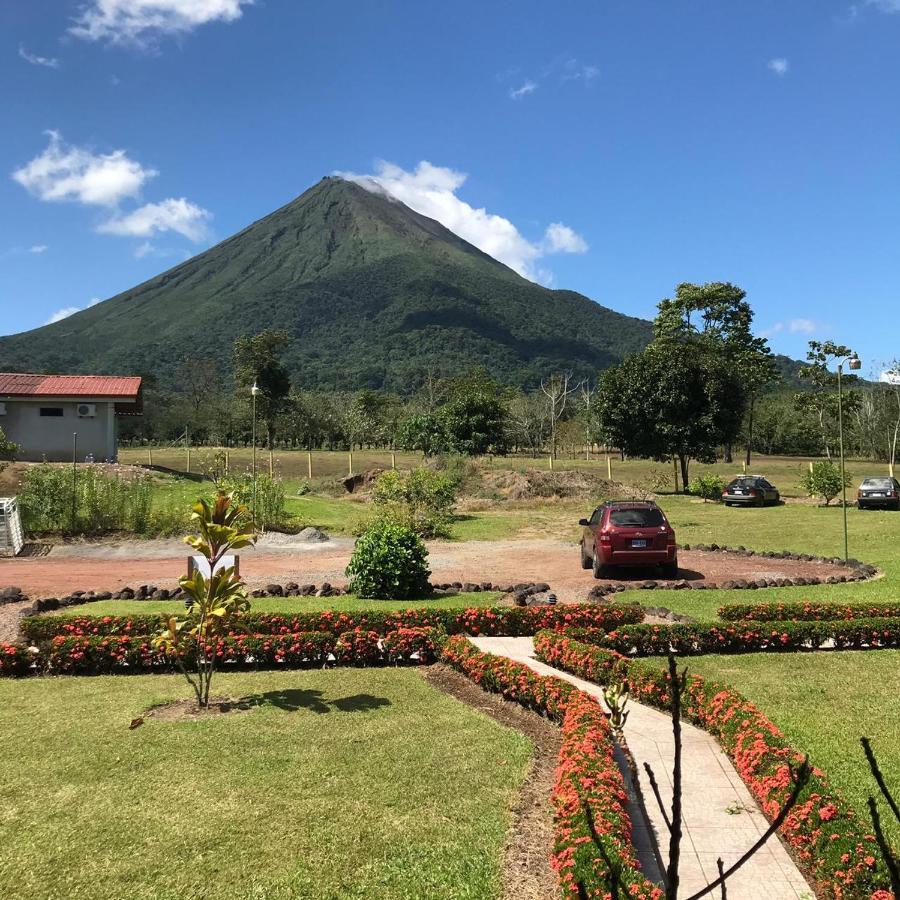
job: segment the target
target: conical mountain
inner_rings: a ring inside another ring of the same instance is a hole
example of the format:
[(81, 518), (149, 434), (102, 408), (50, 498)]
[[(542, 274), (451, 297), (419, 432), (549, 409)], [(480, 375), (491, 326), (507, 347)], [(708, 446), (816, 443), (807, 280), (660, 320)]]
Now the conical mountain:
[(588, 376), (644, 346), (651, 337), (650, 323), (610, 311), (578, 293), (544, 288), (527, 280), (437, 223), (390, 197), (339, 178), (326, 178), (290, 203), (201, 254), (136, 287), (59, 322), (0, 340), (0, 370), (155, 374), (162, 383), (172, 382), (178, 362), (189, 355), (216, 356), (227, 368), (235, 338), (270, 328), (287, 330), (293, 338), (285, 357), (296, 385), (345, 389), (367, 386), (403, 391), (417, 385), (426, 371), (449, 375), (481, 365), (504, 382), (531, 386), (549, 371), (567, 369)]

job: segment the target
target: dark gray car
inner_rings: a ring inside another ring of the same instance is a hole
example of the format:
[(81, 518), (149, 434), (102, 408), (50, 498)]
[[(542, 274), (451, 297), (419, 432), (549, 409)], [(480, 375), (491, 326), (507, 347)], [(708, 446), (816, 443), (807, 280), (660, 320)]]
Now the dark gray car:
[(763, 506), (769, 504), (777, 504), (780, 500), (780, 494), (777, 488), (762, 476), (747, 475), (735, 478), (728, 485), (723, 493), (722, 498), (727, 506), (740, 505)]
[(895, 478), (888, 476), (876, 476), (865, 478), (858, 488), (857, 495), (857, 504), (860, 509), (881, 508), (900, 510), (900, 482)]

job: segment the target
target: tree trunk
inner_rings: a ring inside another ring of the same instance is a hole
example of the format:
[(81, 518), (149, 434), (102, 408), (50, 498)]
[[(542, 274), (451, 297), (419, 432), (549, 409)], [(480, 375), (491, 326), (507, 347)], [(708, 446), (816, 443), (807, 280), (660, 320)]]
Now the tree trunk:
[(730, 441), (724, 445), (724, 453), (723, 462), (731, 464), (733, 461), (733, 445)]
[(683, 454), (678, 454), (678, 457), (681, 471), (682, 485), (682, 493), (687, 493), (689, 481), (688, 480), (689, 457)]
[(746, 466), (749, 468), (751, 464), (751, 455), (753, 440), (753, 430), (754, 416), (755, 398), (751, 397), (749, 408), (748, 426), (746, 448), (746, 454), (745, 458)]

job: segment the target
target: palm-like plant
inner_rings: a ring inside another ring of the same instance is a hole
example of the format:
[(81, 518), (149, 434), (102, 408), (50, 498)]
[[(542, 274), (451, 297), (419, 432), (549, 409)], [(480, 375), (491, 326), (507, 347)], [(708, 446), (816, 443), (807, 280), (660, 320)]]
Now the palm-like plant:
[(256, 536), (247, 507), (233, 503), (232, 495), (219, 491), (212, 505), (201, 499), (194, 505), (191, 518), (199, 533), (187, 536), (184, 541), (207, 560), (210, 577), (197, 570), (179, 581), (189, 599), (186, 614), (169, 617), (154, 638), (154, 646), (170, 655), (193, 689), (199, 706), (208, 707), (211, 683), (215, 670), (219, 640), (251, 606), (245, 588), (233, 566), (216, 570), (220, 562), (229, 552), (254, 544)]

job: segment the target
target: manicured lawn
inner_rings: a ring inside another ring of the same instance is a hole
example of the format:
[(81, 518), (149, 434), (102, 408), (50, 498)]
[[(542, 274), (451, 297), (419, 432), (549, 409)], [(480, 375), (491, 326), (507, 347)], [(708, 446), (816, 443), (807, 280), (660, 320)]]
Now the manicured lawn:
[[(784, 732), (797, 748), (808, 753), (812, 763), (825, 771), (834, 787), (841, 791), (863, 819), (869, 822), (866, 797), (878, 793), (859, 743), (860, 736), (869, 736), (893, 796), (900, 799), (900, 650), (821, 652), (801, 654), (758, 654), (693, 657), (678, 661), (694, 673), (730, 684), (761, 708)], [(890, 830), (894, 845), (900, 847), (900, 828), (882, 805), (883, 821)], [(665, 666), (664, 659), (653, 662)]]
[(408, 669), (344, 670), (219, 675), (214, 694), (258, 697), (262, 704), (248, 712), (194, 722), (149, 722), (132, 731), (127, 724), (153, 703), (188, 696), (187, 685), (176, 675), (0, 680), (0, 837), (0, 896), (21, 899), (54, 897), (90, 900), (205, 898), (490, 898), (499, 896), (499, 867), (510, 805), (522, 780), (531, 751), (530, 741), (428, 686), (417, 671)]
[[(279, 597), (251, 598), (251, 611), (259, 613), (298, 613), (331, 610), (342, 612), (365, 610), (394, 611), (412, 608), (464, 608), (494, 605), (500, 595), (496, 591), (447, 595), (420, 600), (400, 601), (388, 601), (363, 599), (350, 595), (338, 597)], [(151, 614), (184, 611), (183, 601), (160, 601), (108, 600), (59, 610), (49, 614), (58, 616)]]

